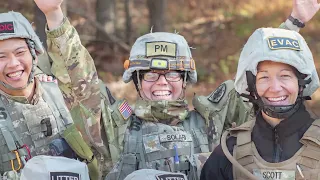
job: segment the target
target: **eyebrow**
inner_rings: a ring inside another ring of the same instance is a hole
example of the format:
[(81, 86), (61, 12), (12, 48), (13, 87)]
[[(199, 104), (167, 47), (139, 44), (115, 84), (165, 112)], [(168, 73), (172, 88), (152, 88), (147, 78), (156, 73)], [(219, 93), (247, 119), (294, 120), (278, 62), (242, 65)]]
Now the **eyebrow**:
[[(13, 52), (21, 49), (27, 49), (27, 47), (26, 47), (22, 45), (22, 46), (17, 47), (14, 51), (13, 49)], [(5, 54), (5, 52), (1, 52), (0, 50), (0, 54)]]
[[(293, 70), (291, 69), (284, 69), (280, 70), (280, 72), (284, 71), (288, 71), (293, 72)], [(265, 70), (259, 70), (258, 68), (257, 73), (262, 72), (268, 73), (267, 72), (269, 71)]]

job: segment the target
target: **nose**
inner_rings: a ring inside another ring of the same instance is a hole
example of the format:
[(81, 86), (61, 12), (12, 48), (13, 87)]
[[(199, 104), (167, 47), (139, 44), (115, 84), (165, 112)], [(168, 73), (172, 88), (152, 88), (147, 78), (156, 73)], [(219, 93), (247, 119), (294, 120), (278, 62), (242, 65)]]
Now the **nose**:
[(9, 67), (16, 67), (16, 66), (20, 65), (20, 62), (17, 57), (13, 56), (7, 65)]
[(282, 90), (283, 90), (283, 86), (282, 82), (278, 79), (277, 78), (273, 78), (270, 85), (269, 91), (274, 92), (278, 92)]
[(158, 81), (157, 79), (156, 84), (161, 85), (167, 85), (168, 83), (164, 75), (160, 75)]

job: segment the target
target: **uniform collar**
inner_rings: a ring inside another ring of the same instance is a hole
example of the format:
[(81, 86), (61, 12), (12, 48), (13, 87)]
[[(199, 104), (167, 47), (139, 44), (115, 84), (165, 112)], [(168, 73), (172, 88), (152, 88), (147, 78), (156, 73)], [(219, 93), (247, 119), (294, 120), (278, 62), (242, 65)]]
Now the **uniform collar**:
[(32, 104), (34, 105), (38, 103), (41, 96), (42, 96), (43, 92), (42, 90), (40, 81), (35, 77), (34, 79), (35, 81), (35, 90), (33, 95), (30, 101), (29, 101), (27, 97), (23, 96), (13, 96), (6, 93), (1, 90), (0, 89), (0, 94), (5, 96), (9, 101), (14, 101), (25, 104)]
[(267, 121), (263, 119), (261, 112), (260, 111), (257, 115), (255, 128), (258, 128), (261, 135), (269, 139), (272, 139), (275, 132), (279, 135), (280, 139), (291, 135), (295, 133), (300, 129), (304, 127), (305, 125), (310, 123), (310, 124), (315, 120), (310, 117), (310, 115), (303, 104), (302, 104), (297, 112), (296, 111), (293, 115), (286, 119), (282, 120), (279, 124), (274, 127), (271, 126)]

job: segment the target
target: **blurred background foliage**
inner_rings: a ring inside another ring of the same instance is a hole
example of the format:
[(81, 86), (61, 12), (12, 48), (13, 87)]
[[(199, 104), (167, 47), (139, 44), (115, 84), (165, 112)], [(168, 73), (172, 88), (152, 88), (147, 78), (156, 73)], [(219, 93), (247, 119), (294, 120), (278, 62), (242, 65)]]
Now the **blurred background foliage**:
[[(190, 46), (194, 48), (192, 52), (196, 62), (199, 82), (195, 85), (190, 86), (187, 92), (187, 99), (191, 99), (194, 93), (206, 95), (213, 91), (223, 81), (234, 77), (236, 71), (238, 58), (242, 47), (253, 31), (260, 27), (277, 27), (284, 21), (291, 12), (292, 2), (287, 0), (172, 0), (65, 0), (63, 7), (66, 14), (79, 33), (82, 41), (93, 57), (101, 79), (106, 83), (117, 98), (126, 98), (132, 103), (136, 98), (137, 94), (132, 83), (126, 84), (122, 82), (121, 76), (123, 72), (123, 62), (128, 58), (131, 46), (137, 37), (149, 32), (153, 25), (153, 31), (159, 31), (178, 32), (186, 38)], [(44, 28), (45, 18), (37, 9), (32, 0), (2, 0), (1, 12), (12, 10), (22, 12), (33, 24), (44, 42)], [(313, 53), (318, 71), (319, 73), (320, 38), (318, 34), (320, 26), (320, 12), (301, 31)], [(316, 111), (320, 111), (320, 92), (318, 91), (309, 103)]]

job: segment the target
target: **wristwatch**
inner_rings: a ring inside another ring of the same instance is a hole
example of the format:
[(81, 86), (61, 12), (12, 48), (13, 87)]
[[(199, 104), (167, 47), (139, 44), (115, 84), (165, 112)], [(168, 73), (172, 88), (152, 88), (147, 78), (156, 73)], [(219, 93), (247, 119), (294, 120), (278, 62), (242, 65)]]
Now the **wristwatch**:
[(289, 19), (293, 24), (294, 25), (295, 25), (300, 28), (306, 27), (305, 26), (305, 24), (297, 19), (293, 17), (291, 15), (288, 17), (288, 21)]

